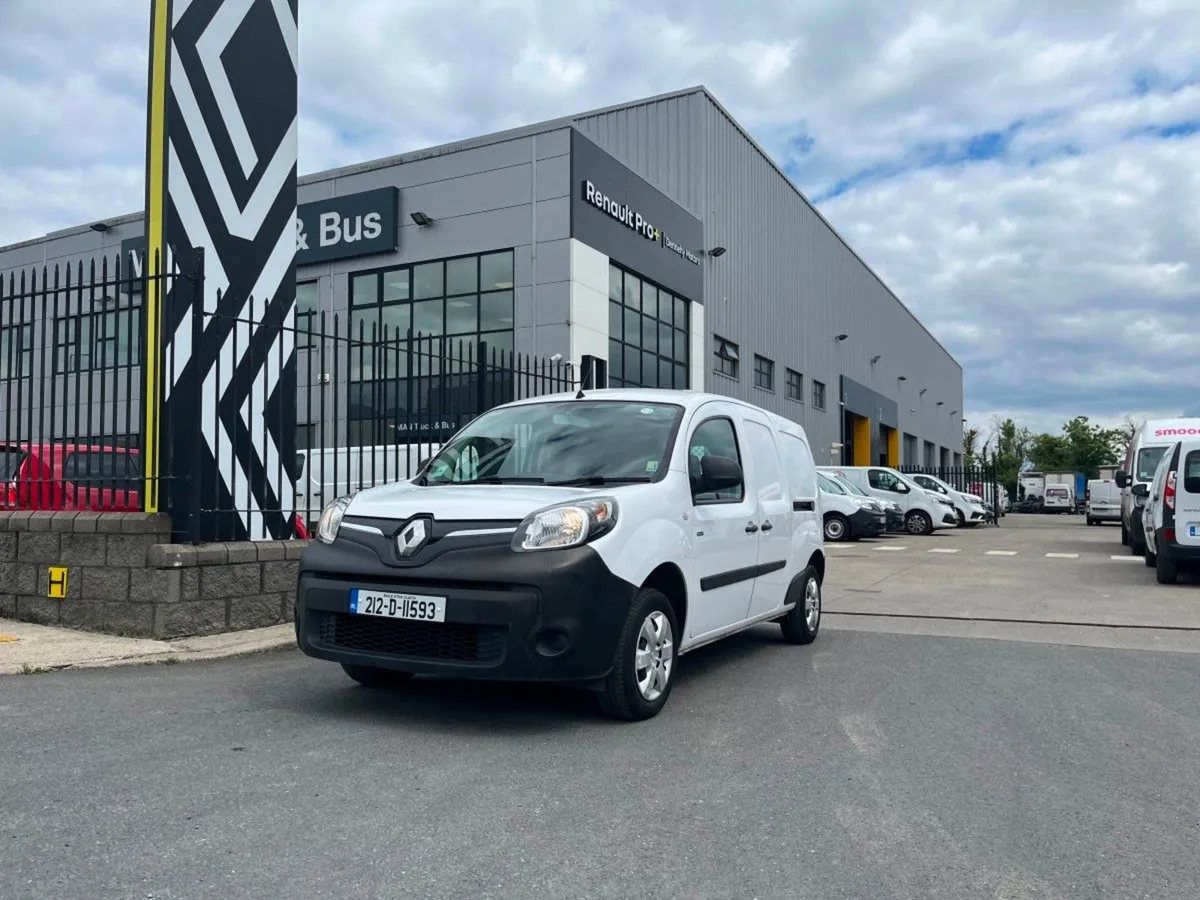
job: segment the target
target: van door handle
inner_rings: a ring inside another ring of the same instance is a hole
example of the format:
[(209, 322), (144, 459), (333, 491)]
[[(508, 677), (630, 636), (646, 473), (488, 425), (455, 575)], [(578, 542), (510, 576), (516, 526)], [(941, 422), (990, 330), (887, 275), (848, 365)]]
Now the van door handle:
[(773, 528), (773, 524), (769, 521), (765, 521), (761, 527), (762, 532), (770, 532)]
[(755, 533), (759, 530), (759, 526), (751, 521), (745, 528), (746, 533)]

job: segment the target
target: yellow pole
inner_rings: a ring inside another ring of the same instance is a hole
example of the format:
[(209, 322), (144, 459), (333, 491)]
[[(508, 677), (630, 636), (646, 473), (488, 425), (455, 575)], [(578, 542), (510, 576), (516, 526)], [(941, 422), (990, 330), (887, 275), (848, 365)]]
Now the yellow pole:
[(145, 296), (145, 325), (147, 353), (144, 362), (143, 464), (145, 476), (143, 507), (148, 514), (159, 511), (159, 451), (161, 400), (161, 323), (164, 279), (168, 273), (166, 245), (167, 171), (167, 129), (166, 125), (171, 33), (171, 0), (151, 0), (151, 22), (147, 130), (146, 201), (146, 246), (143, 270), (148, 275)]

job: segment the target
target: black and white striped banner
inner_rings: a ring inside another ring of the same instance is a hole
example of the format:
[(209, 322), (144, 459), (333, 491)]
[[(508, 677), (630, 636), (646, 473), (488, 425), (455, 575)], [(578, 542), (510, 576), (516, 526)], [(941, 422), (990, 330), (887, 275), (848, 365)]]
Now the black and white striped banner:
[[(157, 173), (153, 146), (148, 156), (148, 183), (159, 177), (166, 185), (160, 236), (184, 269), (196, 248), (205, 248), (203, 294), (174, 290), (161, 309), (162, 383), (163, 459), (170, 459), (172, 483), (167, 504), (179, 530), (203, 508), (198, 533), (203, 541), (281, 538), (293, 535), (296, 388), (294, 326), (297, 178), (297, 0), (155, 0), (155, 14), (169, 16), (164, 141)], [(155, 220), (152, 202), (148, 204), (148, 245), (153, 253)], [(162, 38), (152, 37), (151, 103), (153, 120), (155, 42)]]

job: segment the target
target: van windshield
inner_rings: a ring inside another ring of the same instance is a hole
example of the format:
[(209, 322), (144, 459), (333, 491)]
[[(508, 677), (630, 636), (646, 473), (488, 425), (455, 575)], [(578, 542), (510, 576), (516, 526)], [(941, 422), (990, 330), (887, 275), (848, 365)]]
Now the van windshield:
[(871, 496), (848, 479), (836, 475), (833, 480), (847, 489), (847, 491), (856, 495), (864, 497), (868, 497)]
[(818, 473), (818, 479), (821, 489), (829, 493), (843, 495), (847, 493), (841, 485), (836, 481)]
[(476, 418), (432, 459), (418, 483), (426, 485), (479, 482), (488, 483), (586, 484), (651, 481), (665, 473), (683, 409), (678, 405), (652, 402), (579, 400), (530, 404), (497, 409)]
[(1168, 448), (1164, 446), (1143, 448), (1139, 451), (1137, 459), (1136, 480), (1148, 482), (1153, 480), (1162, 457)]

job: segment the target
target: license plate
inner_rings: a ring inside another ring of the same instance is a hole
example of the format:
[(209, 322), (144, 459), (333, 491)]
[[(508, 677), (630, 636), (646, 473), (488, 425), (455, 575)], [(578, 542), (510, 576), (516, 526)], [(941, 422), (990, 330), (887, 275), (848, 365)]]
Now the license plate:
[(1190, 523), (1188, 526), (1188, 534), (1189, 538), (1200, 538), (1200, 523)]
[(442, 597), (381, 592), (362, 589), (353, 589), (350, 593), (349, 613), (353, 614), (432, 622), (445, 622), (446, 598)]

